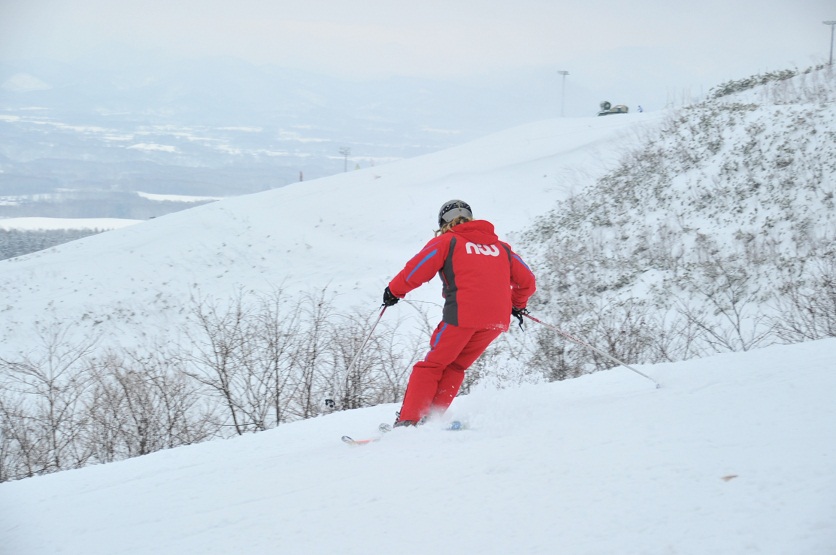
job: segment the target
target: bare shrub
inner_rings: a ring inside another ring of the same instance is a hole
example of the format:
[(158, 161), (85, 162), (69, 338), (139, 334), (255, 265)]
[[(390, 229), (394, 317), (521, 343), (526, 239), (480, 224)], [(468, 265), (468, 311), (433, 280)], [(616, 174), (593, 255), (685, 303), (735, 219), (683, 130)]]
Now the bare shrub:
[(120, 353), (110, 350), (101, 361), (90, 367), (93, 384), (87, 403), (89, 422), (85, 433), (86, 441), (99, 462), (109, 462), (146, 454), (163, 449), (196, 443), (217, 435), (218, 426), (213, 407), (207, 405), (197, 393), (195, 385), (176, 364), (171, 363), (172, 359), (161, 354)]
[(689, 326), (699, 329), (698, 339), (709, 348), (709, 352), (745, 351), (771, 344), (771, 328), (767, 319), (760, 309), (763, 299), (757, 279), (745, 261), (740, 261), (736, 255), (723, 256), (712, 242), (710, 247), (705, 247), (699, 263), (692, 264), (679, 282), (688, 294), (687, 298), (678, 300), (679, 314), (687, 321)]
[(306, 332), (299, 329), (303, 315), (299, 303), (293, 303), (283, 297), (279, 290), (267, 296), (249, 295), (240, 292), (227, 303), (213, 299), (199, 298), (194, 300), (192, 314), (198, 331), (189, 334), (192, 344), (183, 357), (186, 374), (207, 388), (221, 403), (227, 426), (236, 434), (269, 429), (287, 420), (293, 396), (303, 391), (295, 372), (300, 361), (310, 362), (305, 368), (313, 368), (317, 358), (316, 350), (301, 353), (310, 346)]
[(89, 376), (84, 372), (84, 358), (92, 352), (97, 341), (74, 343), (69, 338), (69, 327), (56, 324), (42, 324), (35, 332), (40, 341), (38, 347), (29, 353), (22, 353), (17, 360), (0, 359), (0, 423), (3, 436), (0, 443), (6, 456), (3, 473), (9, 478), (27, 477), (85, 465), (94, 454), (81, 439), (88, 422), (88, 417), (84, 408), (84, 400), (90, 386)]
[(807, 271), (804, 277), (791, 274), (785, 277), (779, 288), (780, 294), (774, 303), (778, 315), (771, 318), (776, 335), (784, 341), (793, 343), (830, 337), (836, 337), (836, 260), (832, 254), (814, 259), (805, 265)]

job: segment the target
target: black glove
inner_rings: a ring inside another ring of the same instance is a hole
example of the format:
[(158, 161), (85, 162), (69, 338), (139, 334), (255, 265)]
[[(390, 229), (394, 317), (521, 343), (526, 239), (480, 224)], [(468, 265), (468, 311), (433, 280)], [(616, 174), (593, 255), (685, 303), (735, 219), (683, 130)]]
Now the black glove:
[(527, 308), (522, 308), (512, 307), (511, 314), (518, 319), (520, 328), (523, 329), (523, 316), (528, 314), (529, 312)]
[(392, 294), (388, 286), (384, 289), (383, 298), (383, 304), (388, 307), (397, 304), (400, 299)]

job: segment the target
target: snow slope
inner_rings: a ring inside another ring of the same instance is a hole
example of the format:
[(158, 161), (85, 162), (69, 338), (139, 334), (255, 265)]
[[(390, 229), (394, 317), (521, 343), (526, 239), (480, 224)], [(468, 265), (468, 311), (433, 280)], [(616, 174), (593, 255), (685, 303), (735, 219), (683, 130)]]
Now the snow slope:
[[(662, 113), (626, 115), (615, 118), (558, 119), (533, 123), (434, 154), (261, 193), (224, 200), (0, 263), (0, 288), (5, 294), (0, 303), (0, 356), (11, 356), (30, 347), (36, 323), (71, 322), (78, 334), (89, 335), (104, 327), (109, 341), (125, 346), (150, 343), (149, 335), (169, 335), (183, 322), (191, 295), (229, 297), (241, 288), (265, 292), (278, 285), (290, 292), (330, 289), (340, 307), (363, 305), (373, 310), (387, 281), (432, 235), (438, 208), (450, 198), (465, 198), (478, 215), (494, 222), (501, 237), (525, 227), (533, 217), (547, 211), (573, 188), (580, 189), (611, 168), (625, 150), (640, 140), (642, 127), (658, 125)], [(439, 289), (427, 287), (412, 298), (438, 300)]]
[(737, 554), (832, 555), (836, 550), (836, 339), (827, 340), (640, 368), (664, 384), (662, 389), (622, 367), (567, 381), (503, 391), (482, 390), (454, 401), (452, 416), (469, 420), (472, 430), (444, 433), (435, 423), (418, 430), (396, 430), (375, 444), (353, 448), (340, 443), (341, 434), (362, 436), (393, 416), (394, 404), (346, 412), (282, 426), (267, 432), (165, 451), (117, 463), (0, 484), (0, 552), (4, 555), (70, 553), (79, 555), (154, 554), (427, 554)]

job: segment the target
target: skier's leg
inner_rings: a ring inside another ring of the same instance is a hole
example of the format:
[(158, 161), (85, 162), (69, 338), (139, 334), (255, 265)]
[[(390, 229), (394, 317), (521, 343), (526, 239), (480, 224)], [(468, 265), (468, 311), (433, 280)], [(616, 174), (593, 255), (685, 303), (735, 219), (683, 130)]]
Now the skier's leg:
[(433, 333), (430, 343), (431, 348), (424, 360), (416, 363), (410, 376), (398, 420), (417, 422), (429, 413), (432, 404), (445, 370), (458, 358), (476, 330), (467, 328), (462, 328), (441, 322)]
[(434, 397), (431, 403), (431, 411), (443, 413), (450, 405), (457, 394), (463, 381), (465, 370), (471, 366), (501, 332), (500, 330), (490, 329), (482, 329), (474, 331), (470, 339), (453, 362), (444, 369)]

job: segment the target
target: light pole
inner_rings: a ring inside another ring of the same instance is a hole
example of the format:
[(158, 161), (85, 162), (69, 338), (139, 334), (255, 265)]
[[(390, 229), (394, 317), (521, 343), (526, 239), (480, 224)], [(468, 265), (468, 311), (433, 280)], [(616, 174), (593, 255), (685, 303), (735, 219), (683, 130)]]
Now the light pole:
[(830, 55), (829, 60), (829, 65), (833, 65), (833, 55), (834, 33), (834, 26), (836, 26), (836, 21), (825, 21), (822, 23), (831, 27)]
[(347, 161), (348, 157), (351, 153), (351, 149), (348, 147), (342, 147), (339, 149), (339, 153), (344, 157), (344, 172), (347, 172)]
[(562, 75), (562, 81), (561, 104), (561, 117), (565, 116), (564, 115), (565, 91), (565, 85), (566, 77), (570, 72), (563, 70), (558, 70), (558, 74)]

